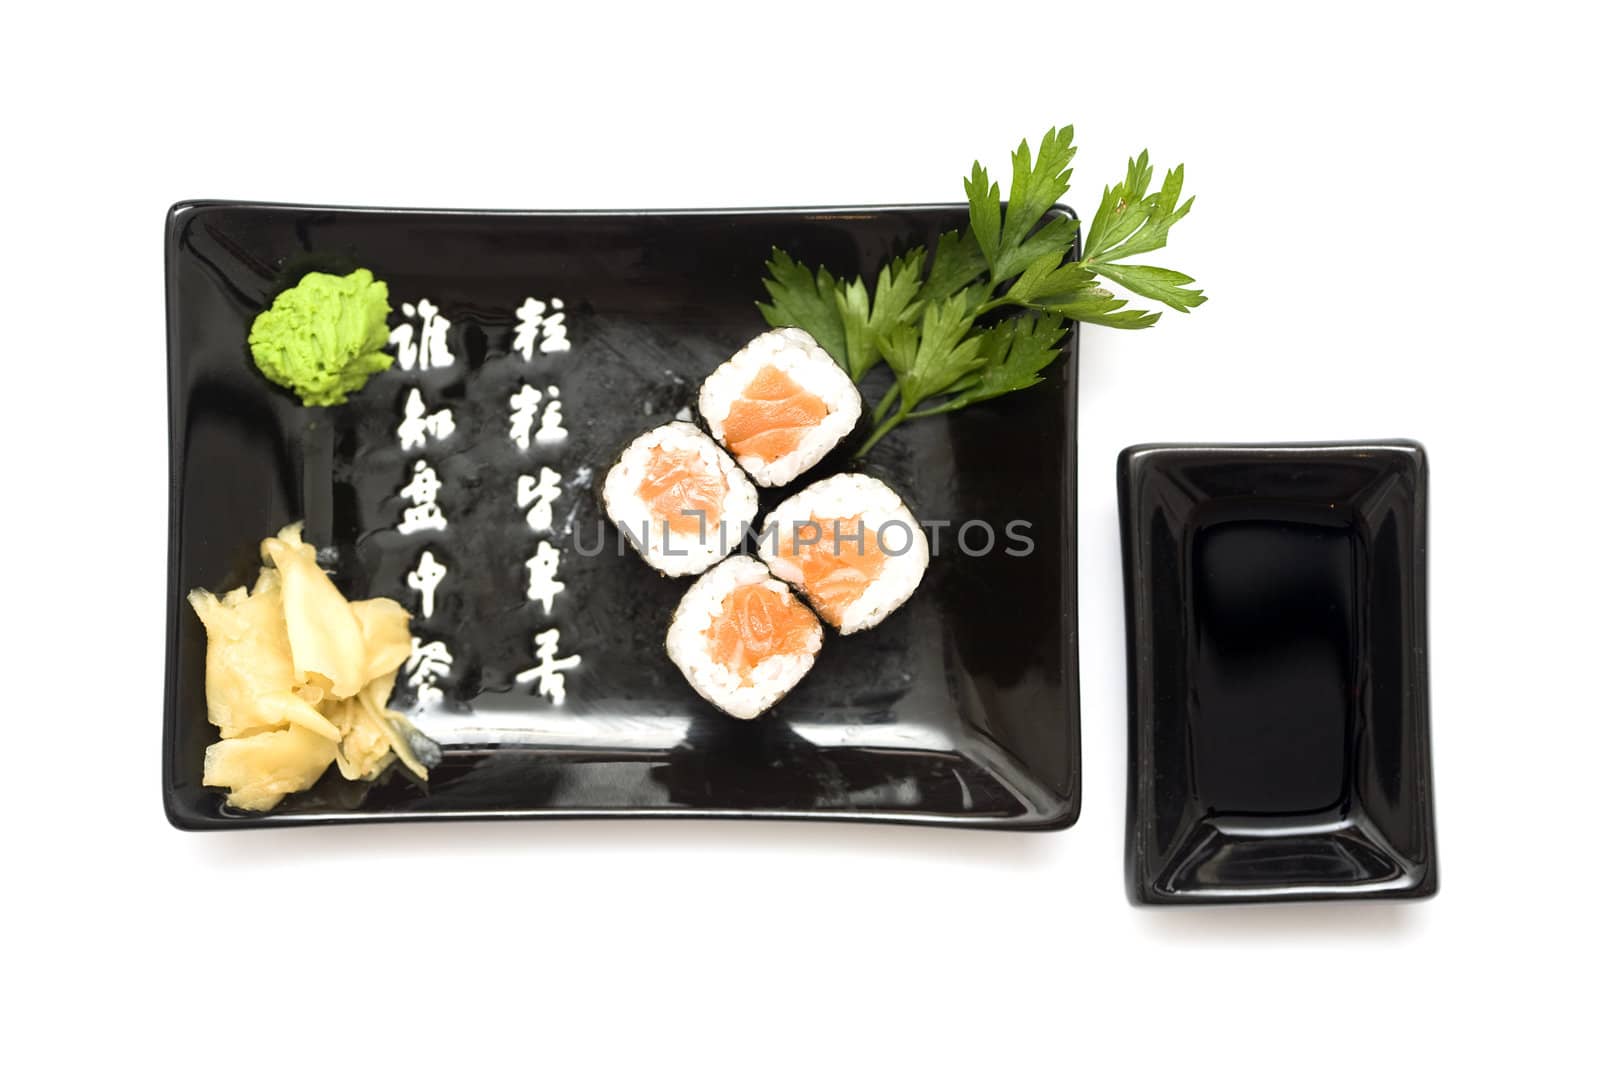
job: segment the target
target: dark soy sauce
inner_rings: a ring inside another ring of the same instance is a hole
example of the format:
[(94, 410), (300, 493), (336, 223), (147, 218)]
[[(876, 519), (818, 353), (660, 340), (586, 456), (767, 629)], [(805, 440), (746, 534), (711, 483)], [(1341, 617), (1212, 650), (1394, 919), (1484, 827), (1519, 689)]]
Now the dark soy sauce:
[(1197, 530), (1193, 547), (1194, 610), (1191, 649), (1190, 733), (1198, 798), (1213, 814), (1250, 816), (1324, 812), (1341, 806), (1345, 798), (1348, 750), (1356, 712), (1356, 679), (1352, 676), (1357, 632), (1357, 539), (1353, 527), (1274, 520), (1219, 520)]

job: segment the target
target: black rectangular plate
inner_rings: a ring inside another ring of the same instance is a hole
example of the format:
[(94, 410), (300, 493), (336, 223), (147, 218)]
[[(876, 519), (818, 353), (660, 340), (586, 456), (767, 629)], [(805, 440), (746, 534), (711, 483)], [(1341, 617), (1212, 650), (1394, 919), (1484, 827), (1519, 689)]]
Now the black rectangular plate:
[[(963, 223), (963, 206), (679, 213), (559, 214), (419, 211), (196, 202), (174, 207), (166, 228), (171, 440), (171, 512), (163, 798), (171, 822), (189, 829), (428, 818), (633, 815), (822, 818), (1059, 830), (1077, 819), (1080, 771), (1074, 538), (1076, 337), (1040, 387), (951, 416), (917, 421), (886, 438), (862, 468), (895, 485), (921, 520), (949, 522), (924, 584), (908, 605), (871, 633), (827, 639), (815, 669), (773, 712), (753, 722), (733, 721), (697, 698), (661, 649), (668, 619), (687, 585), (650, 572), (605, 523), (593, 483), (630, 438), (692, 404), (700, 378), (765, 326), (757, 311), (764, 261), (774, 245), (843, 276), (875, 272), (886, 257)], [(416, 610), (403, 578), (427, 545), (463, 580), (442, 588), (434, 619), (415, 623), (419, 636), (447, 638), (456, 656), (447, 705), (415, 719), (445, 750), (426, 786), (397, 771), (367, 787), (329, 775), (264, 816), (235, 813), (200, 782), (205, 747), (218, 737), (205, 718), (203, 629), (183, 600), (192, 587), (229, 588), (254, 576), (258, 540), (298, 518), (349, 596), (391, 596)], [(253, 368), (245, 341), (254, 316), (310, 269), (344, 273), (361, 265), (388, 282), (393, 307), (427, 297), (449, 318), (456, 365), (424, 375), (391, 369), (338, 409), (306, 410)], [(557, 524), (604, 548), (592, 558), (566, 552), (560, 576), (567, 586), (548, 621), (525, 597), (525, 561), (536, 541), (514, 504), (516, 477), (541, 465), (506, 440), (506, 399), (523, 382), (560, 386), (570, 436), (559, 456), (570, 486), (587, 470), (591, 485), (557, 501)], [(450, 529), (419, 541), (394, 534), (406, 468), (394, 436), (406, 392), (420, 383), (431, 406), (451, 406), (460, 428), (436, 449)], [(527, 296), (565, 298), (572, 351), (529, 363), (510, 353), (515, 310)], [(563, 652), (583, 655), (557, 708), (512, 679), (532, 663), (532, 634), (557, 625)], [(1003, 531), (989, 554), (952, 549), (958, 528), (980, 518)], [(1033, 552), (1010, 557), (1004, 525), (1027, 521)], [(810, 477), (845, 470), (862, 428)], [(764, 492), (763, 510), (786, 492)]]
[(1332, 444), (1256, 445), (1139, 445), (1122, 452), (1118, 470), (1128, 630), (1130, 759), (1126, 871), (1129, 897), (1145, 904), (1430, 896), (1437, 885), (1429, 754), (1426, 642), (1425, 454), (1415, 441), (1379, 441)]

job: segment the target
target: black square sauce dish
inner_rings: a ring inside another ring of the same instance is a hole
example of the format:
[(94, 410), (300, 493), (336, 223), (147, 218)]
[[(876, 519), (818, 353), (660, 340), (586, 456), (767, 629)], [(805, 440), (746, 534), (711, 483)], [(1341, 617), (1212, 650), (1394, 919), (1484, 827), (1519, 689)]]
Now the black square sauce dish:
[(1129, 681), (1129, 784), (1125, 879), (1133, 902), (1160, 904), (1431, 896), (1438, 888), (1429, 749), (1426, 640), (1426, 460), (1422, 446), (1408, 440), (1321, 444), (1133, 446), (1119, 456), (1118, 479), (1125, 584)]
[[(659, 213), (452, 212), (195, 202), (173, 208), (166, 233), (172, 491), (163, 793), (169, 820), (186, 830), (417, 819), (595, 816), (821, 818), (999, 828), (1063, 829), (1077, 818), (1079, 795), (1075, 493), (1076, 334), (1038, 387), (955, 416), (909, 422), (855, 465), (849, 457), (868, 432), (865, 423), (804, 479), (762, 494), (762, 512), (811, 481), (853, 469), (893, 484), (919, 520), (944, 524), (942, 542), (916, 594), (877, 629), (825, 640), (814, 669), (772, 711), (753, 721), (733, 720), (698, 697), (662, 649), (666, 630), (689, 583), (653, 573), (607, 520), (598, 487), (625, 443), (695, 407), (700, 380), (767, 326), (758, 311), (764, 264), (775, 246), (841, 276), (872, 275), (887, 258), (960, 225), (966, 206)], [(413, 612), (413, 636), (447, 643), (454, 656), (440, 703), (421, 706), (402, 678), (393, 701), (443, 752), (425, 783), (395, 769), (374, 781), (344, 781), (333, 771), (263, 815), (236, 811), (202, 781), (206, 748), (219, 738), (206, 716), (206, 632), (183, 598), (192, 589), (227, 590), (254, 579), (259, 541), (298, 520), (339, 589), (349, 598), (390, 597)], [(309, 409), (262, 378), (245, 343), (254, 317), (310, 270), (343, 274), (362, 266), (387, 283), (394, 325), (428, 304), (455, 359), (424, 374), (397, 362), (339, 407)], [(454, 433), (428, 445), (449, 529), (403, 537), (397, 532), (412, 461), (395, 436), (415, 389), (455, 413)], [(519, 480), (544, 462), (565, 478), (551, 526), (563, 549), (561, 597), (541, 608), (526, 593), (535, 537), (518, 504)], [(566, 438), (534, 460), (506, 437), (507, 399), (528, 388), (561, 398)], [(534, 298), (563, 308), (568, 350), (518, 358), (519, 306)], [(524, 680), (543, 629), (559, 629), (561, 656), (579, 655), (558, 706)], [(1035, 551), (958, 552), (957, 531), (971, 519), (1026, 522)], [(424, 547), (451, 572), (428, 619), (407, 579)]]

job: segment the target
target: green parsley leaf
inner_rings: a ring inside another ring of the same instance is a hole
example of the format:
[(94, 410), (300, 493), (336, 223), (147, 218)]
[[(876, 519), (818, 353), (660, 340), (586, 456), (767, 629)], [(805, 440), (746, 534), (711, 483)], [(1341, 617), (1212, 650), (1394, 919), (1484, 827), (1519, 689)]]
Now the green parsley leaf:
[(1008, 319), (979, 334), (981, 367), (958, 384), (955, 397), (935, 410), (940, 412), (958, 410), (963, 407), (1037, 385), (1044, 380), (1039, 374), (1059, 357), (1061, 343), (1068, 333), (1063, 317), (1054, 313), (1032, 317)]
[(1013, 175), (997, 255), (990, 258), (992, 281), (999, 283), (1016, 276), (1037, 259), (1051, 256), (1060, 257), (1070, 252), (1078, 231), (1078, 221), (1062, 217), (1053, 219), (1033, 233), (1040, 220), (1061, 198), (1069, 187), (1072, 173), (1070, 165), (1077, 148), (1072, 144), (1073, 128), (1068, 126), (1058, 132), (1054, 127), (1041, 138), (1037, 160), (1032, 157), (1027, 140), (1023, 141), (1012, 155)]
[(1151, 266), (1114, 266), (1119, 260), (1165, 248), (1170, 227), (1187, 215), (1193, 203), (1193, 196), (1179, 204), (1184, 176), (1182, 164), (1168, 172), (1158, 193), (1146, 195), (1153, 175), (1147, 151), (1130, 160), (1124, 181), (1105, 190), (1085, 243), (1083, 262), (1092, 271), (1133, 291), (1184, 312), (1206, 301), (1201, 291), (1183, 287), (1192, 284), (1195, 279), (1176, 271)]
[(853, 380), (858, 381), (882, 358), (878, 341), (895, 327), (915, 322), (920, 315), (922, 304), (918, 297), (921, 286), (922, 265), (927, 251), (923, 248), (916, 248), (887, 264), (880, 270), (870, 305), (865, 284), (859, 277), (838, 291), (836, 297), (845, 332), (847, 356), (846, 368)]
[(992, 284), (999, 284), (1016, 276), (1037, 259), (1068, 254), (1079, 232), (1077, 220), (1059, 217), (1032, 231), (1067, 190), (1071, 179), (1070, 163), (1077, 149), (1072, 144), (1073, 129), (1069, 126), (1059, 131), (1052, 127), (1041, 140), (1036, 162), (1025, 139), (1012, 155), (1013, 172), (1009, 198), (1002, 210), (998, 183), (992, 183), (985, 169), (976, 161), (965, 184), (969, 205), (970, 230), (988, 265)]
[(922, 298), (929, 302), (940, 302), (978, 281), (987, 269), (987, 261), (971, 228), (963, 231), (948, 231), (938, 238), (931, 267), (922, 288)]
[(837, 297), (838, 283), (823, 266), (815, 274), (781, 250), (775, 247), (766, 265), (769, 277), (762, 281), (771, 299), (771, 304), (756, 304), (767, 324), (775, 328), (796, 326), (807, 331), (830, 356), (848, 371), (849, 367), (846, 332)]
[(923, 313), (920, 324), (903, 323), (884, 336), (881, 352), (898, 379), (902, 411), (909, 412), (925, 399), (948, 391), (982, 364), (979, 338), (971, 335), (974, 318), (962, 293), (928, 306)]
[(1047, 302), (1095, 287), (1094, 275), (1077, 261), (1058, 261), (1048, 256), (1032, 262), (1006, 293), (1005, 301), (1036, 308)]
[(1060, 259), (1071, 252), (1079, 229), (1079, 220), (1060, 216), (1050, 220), (1035, 234), (1022, 240), (1016, 247), (1003, 249), (1001, 255), (992, 272), (993, 281), (1003, 282), (1021, 273), (1030, 265), (1041, 260), (1052, 261)]
[(774, 249), (767, 266), (769, 276), (763, 282), (773, 302), (756, 305), (768, 324), (776, 328), (795, 326), (806, 330), (857, 382), (881, 360), (878, 338), (897, 325), (916, 321), (922, 305), (918, 297), (926, 248), (915, 248), (885, 265), (879, 272), (875, 288), (870, 291), (861, 277), (847, 283), (835, 278), (823, 267), (815, 273), (780, 250)]
[(1206, 297), (1198, 290), (1184, 287), (1193, 283), (1195, 279), (1178, 271), (1146, 265), (1098, 263), (1094, 268), (1096, 273), (1139, 295), (1157, 300), (1184, 313), (1206, 301)]
[(844, 329), (844, 359), (838, 360), (854, 381), (859, 381), (861, 376), (877, 359), (876, 352), (868, 352), (872, 341), (869, 332), (870, 298), (864, 281), (858, 276), (854, 281), (837, 287), (834, 294), (838, 313)]
[(991, 183), (986, 170), (975, 160), (970, 178), (963, 181), (969, 204), (969, 229), (988, 264), (992, 267), (999, 257), (1002, 228), (999, 184)]
[(1001, 247), (1018, 247), (1038, 222), (1061, 198), (1070, 186), (1071, 174), (1070, 164), (1078, 149), (1072, 144), (1073, 127), (1069, 125), (1059, 132), (1054, 127), (1046, 132), (1040, 143), (1037, 161), (1031, 159), (1028, 143), (1024, 139), (1012, 156), (1013, 175)]
[(1062, 298), (1046, 305), (1049, 311), (1078, 321), (1126, 329), (1149, 328), (1159, 320), (1161, 313), (1137, 309), (1122, 310), (1128, 302), (1106, 289), (1097, 286)]
[(1150, 164), (1150, 152), (1139, 152), (1139, 157), (1128, 160), (1128, 176), (1104, 192), (1082, 252), (1086, 261), (1108, 262), (1166, 248), (1166, 232), (1194, 206), (1195, 198), (1190, 197), (1179, 205), (1178, 200), (1184, 189), (1184, 169), (1180, 163), (1167, 173), (1161, 189), (1151, 195), (1145, 195), (1155, 171)]
[(1092, 223), (1085, 246), (1085, 257), (1101, 258), (1107, 250), (1126, 240), (1143, 225), (1147, 218), (1147, 213), (1143, 211), (1142, 202), (1153, 176), (1146, 149), (1136, 158), (1130, 158), (1126, 176), (1121, 183), (1104, 189), (1102, 199)]

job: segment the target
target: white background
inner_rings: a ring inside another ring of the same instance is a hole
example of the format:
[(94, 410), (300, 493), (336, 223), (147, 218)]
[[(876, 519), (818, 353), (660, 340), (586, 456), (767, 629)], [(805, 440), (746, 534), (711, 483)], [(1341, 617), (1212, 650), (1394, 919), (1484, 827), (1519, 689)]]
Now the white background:
[[(160, 1049), (175, 1061), (467, 1060), (492, 1046), (537, 1061), (975, 1061), (1398, 1062), (1430, 1049), (1551, 1063), (1592, 1055), (1595, 715), (1594, 453), (1596, 236), (1594, 28), (1577, 23), (1585, 5), (1134, 5), (979, 4), (889, 18), (862, 4), (735, 5), (717, 14), (661, 3), (654, 14), (514, 15), (525, 6), (261, 4), (9, 14), (5, 65), (4, 418), (7, 909), (3, 952), (8, 1045), (50, 1055)], [(1021, 835), (891, 827), (629, 823), (399, 826), (189, 836), (167, 826), (158, 801), (166, 508), (161, 227), (168, 204), (188, 196), (479, 208), (626, 208), (952, 201), (975, 155), (1002, 174), (1015, 142), (1066, 121), (1077, 124), (1080, 209), (1145, 145), (1160, 168), (1183, 160), (1198, 203), (1158, 262), (1196, 274), (1212, 302), (1132, 336), (1091, 328), (1083, 343), (1081, 418), (1083, 818), (1065, 834)], [(1122, 894), (1125, 671), (1113, 469), (1119, 448), (1141, 440), (1312, 440), (1387, 435), (1418, 437), (1432, 456), (1432, 682), (1441, 895), (1421, 904), (1134, 910)]]

